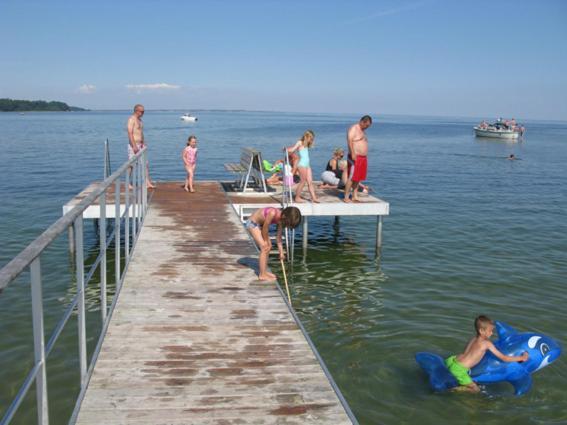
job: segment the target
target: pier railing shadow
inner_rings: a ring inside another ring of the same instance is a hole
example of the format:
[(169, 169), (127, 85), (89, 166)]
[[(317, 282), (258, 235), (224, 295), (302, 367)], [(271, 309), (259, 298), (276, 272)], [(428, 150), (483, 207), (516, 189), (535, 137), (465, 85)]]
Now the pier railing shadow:
[[(95, 364), (127, 270), (130, 258), (145, 218), (148, 204), (147, 179), (147, 155), (145, 149), (140, 151), (108, 177), (105, 169), (105, 180), (70, 211), (65, 214), (0, 270), (0, 294), (21, 275), (29, 275), (31, 297), (34, 362), (13, 400), (0, 419), (0, 425), (10, 424), (35, 381), (35, 394), (37, 409), (37, 424), (49, 424), (48, 384), (46, 370), (47, 359), (70, 318), (76, 315), (78, 319), (78, 343), (80, 378), (80, 389), (69, 423), (74, 423)], [(63, 314), (46, 342), (44, 331), (44, 307), (41, 257), (43, 253), (55, 240), (69, 231), (69, 248), (72, 253), (76, 284), (76, 293), (70, 299)], [(86, 316), (85, 297), (88, 285), (98, 268), (100, 276), (101, 333), (88, 363), (87, 351)], [(90, 206), (99, 206), (99, 254), (85, 272), (83, 214)], [(107, 259), (107, 252), (112, 244), (114, 253), (114, 296), (111, 302), (107, 299)], [(109, 234), (109, 222), (113, 222), (113, 229)]]

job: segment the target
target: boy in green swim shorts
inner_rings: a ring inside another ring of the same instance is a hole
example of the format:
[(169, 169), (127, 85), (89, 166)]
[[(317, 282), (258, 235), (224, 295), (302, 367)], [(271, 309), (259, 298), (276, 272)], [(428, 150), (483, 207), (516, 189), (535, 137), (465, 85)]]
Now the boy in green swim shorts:
[(480, 315), (475, 320), (475, 324), (476, 336), (470, 340), (462, 354), (451, 356), (445, 360), (445, 364), (450, 373), (454, 376), (460, 385), (454, 389), (460, 391), (479, 392), (480, 388), (471, 378), (469, 374), (470, 369), (479, 363), (485, 354), (487, 350), (493, 353), (496, 357), (505, 362), (519, 362), (528, 360), (528, 353), (524, 352), (522, 356), (508, 356), (500, 352), (490, 340), (494, 330), (494, 324), (492, 320), (486, 316)]

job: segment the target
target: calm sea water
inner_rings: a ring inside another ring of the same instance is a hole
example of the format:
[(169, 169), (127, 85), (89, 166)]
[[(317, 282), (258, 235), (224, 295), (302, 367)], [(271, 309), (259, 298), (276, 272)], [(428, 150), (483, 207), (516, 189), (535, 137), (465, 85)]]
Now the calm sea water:
[[(384, 222), (384, 248), (379, 262), (374, 259), (375, 219), (343, 218), (337, 228), (331, 219), (310, 219), (309, 251), (303, 257), (299, 246), (290, 278), (295, 309), (361, 424), (567, 424), (567, 365), (565, 357), (534, 375), (534, 386), (525, 397), (516, 398), (507, 384), (492, 386), (482, 395), (433, 394), (413, 358), (416, 351), (435, 351), (443, 354), (458, 353), (471, 335), (474, 316), (483, 313), (523, 330), (536, 330), (554, 337), (565, 346), (567, 339), (567, 264), (567, 181), (567, 123), (525, 122), (528, 130), (524, 142), (514, 143), (474, 138), (471, 128), (475, 122), (467, 119), (390, 116), (375, 118), (375, 125), (368, 130), (370, 145), (369, 183), (378, 196), (390, 202), (391, 214)], [(0, 191), (0, 263), (1, 267), (61, 215), (61, 205), (102, 174), (104, 139), (109, 138), (114, 170), (126, 157), (125, 123), (129, 112), (112, 112), (0, 114), (0, 148), (2, 176)], [(311, 155), (315, 175), (322, 171), (333, 147), (345, 145), (345, 131), (359, 116), (254, 112), (194, 111), (200, 118), (197, 124), (182, 124), (178, 112), (148, 112), (144, 118), (154, 180), (180, 180), (185, 176), (179, 156), (189, 133), (199, 136), (198, 179), (226, 179), (222, 163), (238, 159), (240, 146), (260, 147), (267, 159), (276, 159), (282, 145), (291, 144), (309, 127), (316, 132), (316, 143)], [(29, 286), (25, 275), (0, 295), (0, 416), (16, 393), (33, 359)], [(78, 388), (76, 323), (71, 321), (48, 361), (51, 423), (66, 423)], [(46, 333), (50, 333), (75, 290), (65, 237), (59, 238), (43, 256)], [(99, 308), (95, 289), (89, 292), (88, 336), (91, 351), (99, 332)], [(34, 398), (28, 398), (14, 424), (35, 423)], [(96, 258), (94, 227), (86, 225), (87, 262)], [(513, 152), (520, 160), (505, 160)]]

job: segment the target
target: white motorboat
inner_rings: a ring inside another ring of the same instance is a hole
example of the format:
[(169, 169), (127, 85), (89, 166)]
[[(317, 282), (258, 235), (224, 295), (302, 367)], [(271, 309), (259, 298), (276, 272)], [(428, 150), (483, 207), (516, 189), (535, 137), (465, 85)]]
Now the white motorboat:
[(475, 135), (478, 137), (484, 137), (505, 139), (514, 140), (519, 138), (523, 135), (524, 131), (523, 126), (519, 125), (509, 125), (505, 123), (501, 122), (497, 122), (493, 124), (487, 125), (484, 121), (483, 123), (474, 127)]
[(189, 122), (194, 122), (198, 120), (198, 118), (194, 116), (193, 116), (190, 114), (186, 113), (181, 116), (181, 120)]

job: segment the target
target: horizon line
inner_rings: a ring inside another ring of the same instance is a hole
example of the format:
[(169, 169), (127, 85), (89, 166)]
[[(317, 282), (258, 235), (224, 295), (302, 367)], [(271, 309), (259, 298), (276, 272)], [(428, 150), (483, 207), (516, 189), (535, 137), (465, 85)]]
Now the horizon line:
[[(215, 112), (245, 112), (268, 113), (303, 114), (330, 115), (371, 115), (373, 118), (381, 116), (388, 117), (410, 117), (433, 118), (481, 119), (486, 119), (486, 116), (468, 115), (453, 115), (431, 114), (399, 113), (382, 113), (338, 112), (302, 111), (268, 110), (258, 109), (237, 109), (207, 108), (186, 108), (182, 109), (176, 108), (160, 108), (152, 109), (146, 108), (146, 111), (165, 112), (185, 112), (188, 110), (194, 111)], [(4, 113), (65, 113), (70, 112), (74, 113), (95, 112), (132, 112), (131, 108), (109, 108), (93, 109), (83, 108), (85, 111), (0, 111)], [(521, 117), (516, 120), (522, 120), (548, 122), (567, 123), (567, 120)], [(494, 117), (495, 121), (499, 117)]]

